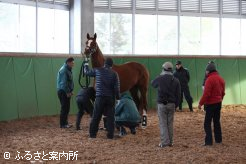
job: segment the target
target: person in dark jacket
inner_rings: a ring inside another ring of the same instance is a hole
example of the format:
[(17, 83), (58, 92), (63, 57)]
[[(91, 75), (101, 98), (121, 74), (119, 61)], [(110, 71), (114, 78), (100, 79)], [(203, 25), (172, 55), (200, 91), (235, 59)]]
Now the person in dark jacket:
[(193, 112), (193, 106), (192, 108), (193, 99), (190, 94), (190, 92), (188, 84), (190, 80), (190, 78), (189, 71), (185, 68), (183, 68), (182, 63), (181, 61), (177, 61), (176, 64), (176, 70), (173, 75), (179, 80), (181, 87), (181, 98), (179, 106), (179, 110), (182, 111), (182, 109), (183, 95), (184, 95), (189, 107), (190, 111)]
[(86, 88), (81, 88), (79, 92), (76, 97), (76, 101), (78, 109), (79, 109), (77, 114), (76, 125), (76, 130), (81, 130), (80, 127), (81, 119), (84, 114), (85, 111), (92, 117), (94, 105), (95, 97), (95, 89), (93, 87), (90, 87)]
[(221, 143), (222, 141), (222, 135), (220, 121), (221, 109), (222, 103), (225, 93), (225, 82), (223, 78), (219, 76), (219, 75), (216, 70), (216, 67), (214, 63), (211, 63), (207, 65), (206, 70), (208, 75), (206, 80), (205, 83), (204, 91), (199, 103), (198, 107), (200, 110), (203, 105), (204, 105), (204, 110), (206, 111), (204, 123), (204, 129), (206, 134), (205, 138), (205, 142), (204, 146), (208, 146), (213, 144), (212, 134), (211, 123), (213, 119), (214, 129), (214, 134), (215, 142), (217, 143)]
[(141, 120), (141, 118), (135, 103), (132, 98), (129, 94), (128, 92), (125, 92), (121, 94), (121, 96), (120, 100), (115, 109), (115, 123), (118, 128), (119, 126), (120, 132), (120, 136), (123, 136), (127, 134), (125, 129), (124, 126), (129, 128), (131, 132), (131, 134), (136, 134), (136, 128), (139, 124)]
[(104, 65), (104, 67), (98, 68), (97, 68), (90, 70), (89, 69), (88, 63), (84, 63), (85, 69), (85, 73), (89, 76), (94, 77), (96, 78), (96, 82), (95, 86), (96, 90), (96, 97), (94, 110), (89, 130), (90, 136), (90, 138), (96, 138), (97, 133), (98, 131), (98, 127), (103, 114), (107, 115), (107, 138), (109, 139), (113, 139), (114, 135), (114, 129), (115, 125), (114, 123), (115, 119), (114, 114), (115, 116), (115, 99), (119, 99), (120, 95), (120, 84), (119, 80), (118, 75), (112, 68), (113, 62), (112, 58), (106, 58)]
[(174, 77), (172, 72), (173, 66), (171, 62), (165, 62), (162, 67), (163, 67), (163, 72), (152, 81), (151, 83), (154, 88), (158, 88), (158, 92), (157, 103), (159, 122), (161, 138), (161, 142), (158, 147), (161, 147), (172, 146), (173, 144), (173, 122), (174, 118), (175, 108), (177, 108), (179, 104), (181, 93), (180, 84), (178, 79)]
[(70, 57), (68, 58), (67, 58), (64, 64), (60, 69), (57, 75), (57, 91), (58, 97), (60, 101), (61, 106), (60, 117), (60, 128), (69, 128), (72, 126), (68, 124), (68, 116), (70, 109), (70, 101), (71, 97), (73, 94), (74, 84), (73, 82), (72, 69), (74, 65), (74, 58)]

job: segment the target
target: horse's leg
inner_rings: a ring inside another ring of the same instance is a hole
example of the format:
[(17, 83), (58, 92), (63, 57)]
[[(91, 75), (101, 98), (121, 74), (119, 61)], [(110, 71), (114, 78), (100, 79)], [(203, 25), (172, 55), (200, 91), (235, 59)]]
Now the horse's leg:
[(141, 96), (140, 97), (140, 103), (139, 107), (142, 112), (142, 128), (146, 128), (147, 126), (147, 86), (145, 85), (140, 85), (139, 89), (140, 91)]
[(146, 114), (147, 112), (147, 88), (140, 88), (140, 94), (141, 92), (140, 101), (140, 105), (139, 105), (141, 109), (143, 114)]
[(140, 105), (140, 100), (138, 94), (138, 88), (139, 87), (135, 86), (134, 87), (130, 89), (130, 92), (135, 103), (137, 107), (139, 112), (140, 112), (139, 103)]

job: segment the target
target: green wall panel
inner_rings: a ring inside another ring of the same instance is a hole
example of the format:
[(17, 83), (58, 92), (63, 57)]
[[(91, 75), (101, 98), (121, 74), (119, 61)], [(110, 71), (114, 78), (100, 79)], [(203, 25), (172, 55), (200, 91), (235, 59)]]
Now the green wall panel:
[(18, 108), (19, 118), (22, 118), (36, 116), (38, 115), (37, 102), (34, 72), (33, 63), (33, 59), (31, 58), (13, 58), (14, 67), (14, 71), (15, 75), (17, 96), (18, 104)]
[(241, 104), (246, 104), (246, 76), (245, 69), (246, 63), (246, 59), (241, 59), (238, 61), (239, 69), (240, 85), (241, 102)]
[(122, 58), (114, 58), (113, 60), (114, 64), (121, 64), (125, 63), (124, 59)]
[(239, 75), (238, 60), (236, 59), (222, 59), (224, 60), (219, 59), (217, 62), (218, 68), (218, 70), (221, 76), (224, 78), (226, 87), (226, 94), (224, 98), (223, 104), (241, 104), (240, 91)]
[(12, 58), (8, 57), (3, 57), (1, 58), (0, 59), (0, 121), (18, 118), (18, 109), (17, 111), (18, 104), (16, 92), (15, 79), (14, 75), (13, 62)]
[(36, 89), (37, 98), (38, 110), (38, 114), (41, 115), (53, 115), (58, 114), (57, 109), (56, 111), (57, 107), (56, 101), (57, 97), (54, 93), (56, 93), (56, 83), (54, 82), (54, 78), (52, 72), (52, 59), (50, 58), (33, 58), (34, 66), (35, 79)]
[[(28, 57), (0, 57), (0, 68), (1, 66), (0, 75), (0, 102), (1, 106), (0, 113), (0, 121), (41, 115), (52, 115), (60, 113), (60, 105), (56, 89), (56, 79), (58, 71), (64, 63), (66, 58), (52, 58), (44, 57), (46, 58)], [(201, 88), (204, 76), (206, 66), (209, 60), (213, 60), (216, 62), (219, 73), (226, 80), (226, 94), (223, 104), (246, 104), (246, 75), (243, 67), (246, 65), (246, 59), (214, 59), (182, 58), (181, 60), (185, 68), (189, 69), (191, 80), (189, 84), (192, 96), (194, 100), (194, 106), (195, 108), (202, 94), (202, 88)], [(150, 82), (161, 72), (163, 63), (170, 60), (174, 65), (177, 59), (172, 57), (166, 58), (162, 57), (156, 58), (145, 57), (147, 58), (127, 57), (122, 58), (113, 58), (115, 64), (122, 64), (129, 61), (135, 61), (144, 64), (147, 68), (150, 74)], [(80, 68), (82, 63), (82, 58), (75, 58), (75, 66), (73, 70), (74, 82), (75, 84), (74, 95), (71, 100), (71, 107), (70, 114), (74, 114), (78, 111), (75, 98), (80, 88), (78, 81)], [(148, 97), (148, 108), (156, 108), (156, 102), (157, 90), (153, 88), (149, 84)], [(82, 83), (85, 84), (85, 79), (82, 77)], [(186, 101), (184, 99), (184, 106), (187, 107)], [(91, 84), (93, 84), (93, 79), (91, 79)]]

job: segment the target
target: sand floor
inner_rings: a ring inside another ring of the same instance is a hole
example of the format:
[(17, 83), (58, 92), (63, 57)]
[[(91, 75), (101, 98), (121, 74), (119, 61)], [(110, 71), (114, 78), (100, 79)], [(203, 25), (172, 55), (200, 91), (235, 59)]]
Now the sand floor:
[[(152, 163), (242, 163), (246, 163), (246, 105), (239, 105), (237, 106), (224, 106), (222, 112), (221, 120), (223, 137), (223, 143), (207, 147), (201, 146), (204, 142), (204, 132), (203, 128), (204, 112), (195, 110), (195, 112), (191, 113), (187, 111), (175, 113), (174, 128), (174, 147), (161, 148), (157, 147), (160, 141), (159, 127), (157, 114), (154, 109), (148, 112), (148, 127), (145, 129), (137, 128), (137, 135), (131, 135), (129, 129), (127, 129), (128, 134), (123, 137), (117, 137), (118, 133), (115, 130), (116, 138), (112, 140), (106, 139), (106, 131), (100, 130), (96, 139), (88, 139), (88, 130), (90, 118), (89, 115), (85, 115), (82, 120), (82, 131), (76, 131), (74, 127), (67, 129), (59, 129), (59, 116), (49, 116), (37, 117), (25, 119), (0, 122), (0, 163)], [(76, 115), (69, 115), (69, 122), (75, 124)]]

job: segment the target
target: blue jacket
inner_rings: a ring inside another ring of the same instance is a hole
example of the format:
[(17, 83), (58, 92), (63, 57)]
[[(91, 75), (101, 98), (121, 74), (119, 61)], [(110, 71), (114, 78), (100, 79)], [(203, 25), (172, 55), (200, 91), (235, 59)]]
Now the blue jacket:
[(85, 71), (86, 75), (97, 78), (96, 79), (96, 86), (95, 84), (96, 92), (96, 97), (104, 96), (107, 97), (112, 97), (118, 99), (119, 99), (120, 89), (120, 84), (118, 76), (118, 74), (110, 68), (105, 66), (105, 67), (96, 68), (91, 70), (89, 70), (89, 66), (87, 65), (85, 65)]
[(115, 112), (115, 121), (124, 121), (128, 122), (139, 123), (141, 118), (135, 103), (134, 102), (131, 96), (124, 92), (121, 96), (120, 102), (119, 103), (116, 107)]
[(72, 70), (65, 62), (64, 64), (60, 69), (57, 75), (57, 91), (62, 90), (67, 93), (71, 93), (73, 91), (74, 87), (73, 79)]

